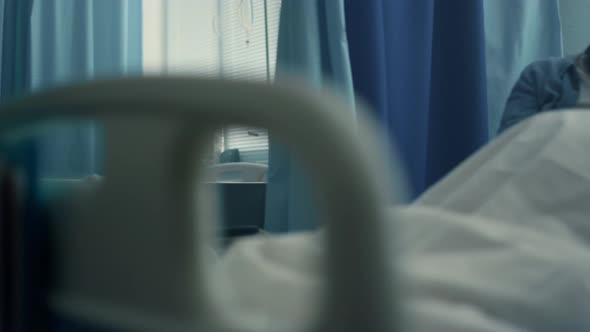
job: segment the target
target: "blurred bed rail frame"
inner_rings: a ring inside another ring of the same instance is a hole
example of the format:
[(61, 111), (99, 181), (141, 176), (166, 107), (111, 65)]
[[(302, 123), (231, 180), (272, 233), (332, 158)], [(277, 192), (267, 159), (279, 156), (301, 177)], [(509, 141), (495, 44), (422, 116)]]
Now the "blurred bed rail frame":
[(61, 220), (56, 226), (56, 287), (51, 293), (52, 309), (61, 315), (101, 322), (120, 330), (167, 331), (224, 331), (230, 328), (212, 305), (203, 268), (203, 238), (208, 234), (203, 226), (214, 217), (204, 201), (206, 197), (195, 191), (200, 167), (197, 156), (217, 128), (236, 123), (265, 128), (286, 143), (301, 160), (313, 181), (323, 223), (326, 227), (327, 270), (327, 286), (321, 319), (313, 331), (395, 331), (398, 320), (395, 316), (396, 300), (392, 294), (395, 278), (386, 267), (385, 248), (393, 239), (381, 239), (386, 207), (396, 198), (388, 191), (392, 182), (390, 160), (384, 156), (376, 129), (360, 110), (354, 124), (337, 113), (347, 106), (334, 97), (291, 86), (270, 86), (262, 84), (180, 77), (156, 78), (150, 77), (86, 83), (34, 94), (2, 108), (0, 112), (0, 139), (8, 139), (44, 122), (63, 119), (88, 119), (101, 122), (107, 134), (104, 181), (89, 204), (80, 204), (72, 214), (71, 220)]

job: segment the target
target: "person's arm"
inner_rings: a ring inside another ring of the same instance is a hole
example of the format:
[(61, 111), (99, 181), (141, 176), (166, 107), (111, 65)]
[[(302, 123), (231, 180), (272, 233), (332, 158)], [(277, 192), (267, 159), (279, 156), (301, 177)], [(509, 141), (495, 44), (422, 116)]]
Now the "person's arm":
[(536, 114), (540, 108), (538, 99), (537, 88), (537, 79), (536, 70), (537, 65), (535, 63), (526, 67), (521, 74), (519, 79), (513, 88), (506, 104), (502, 117), (500, 127), (498, 131), (499, 134), (521, 121)]

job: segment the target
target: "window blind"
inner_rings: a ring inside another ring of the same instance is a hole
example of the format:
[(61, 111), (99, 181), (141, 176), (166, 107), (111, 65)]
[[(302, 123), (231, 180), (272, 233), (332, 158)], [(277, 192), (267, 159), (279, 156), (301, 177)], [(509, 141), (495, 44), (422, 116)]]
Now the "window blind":
[[(276, 50), (278, 35), (278, 26), (280, 14), (280, 0), (220, 0), (221, 38), (221, 64), (221, 74), (226, 78), (251, 80), (270, 83), (273, 77), (276, 64)], [(241, 126), (237, 125), (224, 130), (224, 149), (240, 149), (241, 160), (249, 162), (268, 162), (268, 134), (266, 130)]]
[[(190, 73), (208, 76), (220, 76), (225, 78), (263, 82), (269, 82), (273, 79), (276, 63), (276, 56), (281, 0), (144, 0), (144, 71), (149, 72)], [(239, 149), (243, 161), (252, 162), (268, 162), (268, 135), (267, 130), (236, 125), (222, 130), (216, 141), (222, 144), (215, 144), (215, 149)]]
[(166, 36), (164, 46), (166, 61), (166, 71), (172, 73), (188, 73), (214, 77), (218, 75), (220, 62), (219, 55), (219, 38), (216, 33), (215, 24), (218, 8), (218, 1), (222, 2), (226, 0), (166, 0), (164, 4), (164, 12), (165, 16), (164, 29)]

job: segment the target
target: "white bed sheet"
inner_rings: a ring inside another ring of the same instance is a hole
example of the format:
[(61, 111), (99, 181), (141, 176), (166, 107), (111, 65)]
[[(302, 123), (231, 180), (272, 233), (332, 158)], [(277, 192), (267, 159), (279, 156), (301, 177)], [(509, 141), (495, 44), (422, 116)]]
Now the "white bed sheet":
[[(502, 332), (523, 331), (590, 331), (590, 152), (590, 115), (582, 112), (560, 112), (545, 114), (512, 129), (464, 163), (411, 206), (392, 208), (390, 213), (398, 215), (390, 225), (391, 238), (396, 240), (395, 250), (391, 254), (391, 266), (401, 277), (406, 331)], [(213, 280), (224, 291), (219, 293), (220, 301), (240, 319), (240, 324), (260, 329), (302, 328), (315, 319), (319, 306), (317, 300), (323, 286), (321, 232), (275, 237), (265, 236), (239, 242), (215, 264)]]

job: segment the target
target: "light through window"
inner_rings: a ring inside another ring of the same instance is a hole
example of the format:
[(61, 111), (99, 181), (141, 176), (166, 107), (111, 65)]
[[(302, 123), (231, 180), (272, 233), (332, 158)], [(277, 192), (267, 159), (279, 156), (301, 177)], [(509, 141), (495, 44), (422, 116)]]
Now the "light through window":
[[(144, 72), (149, 73), (188, 73), (207, 76), (270, 82), (274, 75), (281, 0), (144, 0), (144, 35), (143, 39), (144, 57)], [(218, 153), (226, 149), (239, 149), (241, 161), (264, 163), (268, 161), (268, 135), (266, 130), (239, 126), (223, 129), (213, 148)]]

